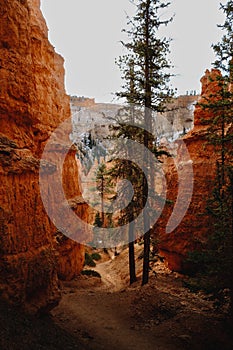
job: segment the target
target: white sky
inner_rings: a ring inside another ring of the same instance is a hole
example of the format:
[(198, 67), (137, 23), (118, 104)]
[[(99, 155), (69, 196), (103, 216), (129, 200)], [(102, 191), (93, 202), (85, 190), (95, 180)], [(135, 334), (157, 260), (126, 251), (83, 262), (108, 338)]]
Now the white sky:
[[(118, 68), (115, 64), (115, 60), (122, 52), (121, 39), (126, 40), (125, 36), (121, 31), (126, 25), (126, 14), (132, 14), (135, 7), (127, 0), (41, 0), (41, 7), (49, 29), (49, 39), (56, 49), (65, 59), (66, 79), (66, 89), (68, 94), (81, 96), (94, 97), (97, 102), (112, 102), (114, 92), (119, 91), (122, 82)], [(216, 24), (223, 24), (224, 17), (219, 9), (220, 0), (170, 0), (173, 4), (164, 12), (164, 16), (175, 14), (174, 21), (166, 28), (166, 35), (173, 39), (171, 47), (171, 57), (172, 63), (175, 67), (174, 71), (177, 75), (172, 81), (172, 86), (178, 88), (178, 94), (184, 94), (188, 91), (193, 90), (200, 91), (200, 79), (207, 68), (211, 68), (211, 64), (214, 60), (214, 55), (210, 45), (220, 40), (222, 33)]]

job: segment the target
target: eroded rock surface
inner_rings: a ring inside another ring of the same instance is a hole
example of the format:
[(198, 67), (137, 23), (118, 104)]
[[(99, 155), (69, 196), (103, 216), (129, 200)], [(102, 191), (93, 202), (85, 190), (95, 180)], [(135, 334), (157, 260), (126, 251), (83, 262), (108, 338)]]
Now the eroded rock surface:
[[(65, 94), (64, 83), (64, 77), (63, 58), (55, 52), (48, 40), (48, 29), (41, 13), (39, 0), (0, 0), (0, 7), (1, 24), (0, 29), (0, 142), (0, 195), (1, 199), (0, 206), (0, 296), (16, 304), (23, 305), (28, 311), (35, 312), (42, 309), (49, 309), (58, 303), (60, 296), (57, 273), (63, 273), (63, 278), (68, 278), (80, 272), (83, 261), (83, 249), (76, 243), (72, 241), (66, 242), (64, 248), (61, 242), (57, 242), (54, 235), (56, 229), (51, 223), (45, 211), (40, 197), (39, 180), (39, 173), (40, 159), (44, 146), (52, 131), (64, 120), (70, 116), (69, 97)], [(63, 175), (65, 184), (68, 176), (76, 175), (77, 169), (73, 150), (67, 157), (67, 162), (73, 166), (65, 170)], [(79, 185), (72, 180), (65, 190), (67, 196), (80, 196)], [(68, 255), (64, 258), (64, 251), (68, 243), (69, 249)], [(63, 270), (68, 266), (67, 276)]]
[[(206, 139), (206, 134), (207, 126), (204, 121), (213, 117), (209, 111), (203, 109), (199, 103), (206, 103), (206, 97), (210, 98), (211, 95), (216, 95), (218, 88), (215, 78), (220, 74), (218, 70), (214, 69), (210, 71), (207, 70), (204, 76), (201, 80), (202, 84), (202, 93), (199, 102), (194, 111), (194, 129), (192, 130), (180, 140), (175, 141), (174, 146), (174, 150), (177, 155), (175, 165), (174, 158), (170, 158), (164, 159), (164, 169), (167, 181), (167, 199), (171, 201), (170, 205), (166, 205), (162, 215), (158, 222), (156, 230), (158, 236), (160, 253), (164, 256), (170, 269), (180, 272), (185, 272), (190, 270), (191, 266), (187, 264), (186, 259), (188, 252), (198, 249), (211, 230), (211, 221), (206, 212), (207, 202), (211, 195), (216, 166), (216, 160), (214, 153), (213, 145), (209, 144)], [(174, 209), (177, 197), (179, 191), (181, 200), (177, 216), (182, 209), (188, 196), (192, 196), (190, 205), (179, 225), (171, 232), (166, 232), (168, 228), (167, 225)], [(189, 153), (189, 160), (184, 157), (183, 147), (186, 147)], [(191, 177), (193, 177), (193, 189), (187, 185)], [(193, 175), (189, 165), (192, 161), (193, 171)], [(179, 180), (177, 169), (181, 169)]]

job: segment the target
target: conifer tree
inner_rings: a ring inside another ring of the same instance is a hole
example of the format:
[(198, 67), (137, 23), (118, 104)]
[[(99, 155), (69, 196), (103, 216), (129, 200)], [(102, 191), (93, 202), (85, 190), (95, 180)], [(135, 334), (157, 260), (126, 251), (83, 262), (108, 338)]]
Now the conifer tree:
[(103, 234), (97, 235), (95, 228), (108, 227), (112, 227), (112, 213), (106, 213), (105, 215), (107, 202), (109, 210), (111, 206), (111, 196), (115, 193), (114, 189), (114, 185), (108, 169), (107, 168), (105, 163), (101, 162), (98, 166), (95, 173), (95, 178), (92, 180), (95, 181), (95, 187), (89, 189), (92, 191), (97, 191), (99, 195), (100, 199), (94, 205), (100, 205), (100, 210), (95, 213), (95, 219), (93, 224), (94, 228), (94, 238), (92, 244), (97, 247), (100, 243), (104, 245), (106, 243)]
[[(170, 40), (163, 38), (159, 35), (159, 31), (160, 27), (168, 24), (172, 18), (162, 20), (161, 12), (171, 4), (160, 0), (138, 0), (134, 2), (136, 6), (136, 14), (132, 19), (128, 18), (129, 29), (123, 31), (128, 35), (129, 41), (123, 44), (128, 51), (128, 55), (121, 57), (118, 62), (122, 72), (122, 77), (125, 81), (121, 91), (117, 95), (126, 99), (129, 104), (138, 104), (143, 110), (142, 130), (144, 130), (142, 134), (142, 141), (146, 149), (153, 149), (155, 142), (152, 137), (152, 111), (159, 112), (163, 112), (165, 108), (166, 103), (172, 95), (172, 92), (168, 85), (171, 75), (169, 70), (171, 67), (167, 57)], [(144, 236), (144, 249), (143, 272), (142, 285), (148, 283), (149, 275), (150, 232), (151, 230), (147, 228), (151, 226), (149, 215), (144, 215), (144, 232), (146, 232)], [(148, 152), (144, 153), (144, 167), (148, 173), (143, 177), (142, 192), (142, 200), (145, 204), (148, 193), (147, 183), (146, 178), (150, 177), (152, 186), (153, 186), (153, 171), (148, 172), (151, 167), (148, 157)], [(130, 136), (133, 137), (134, 130)]]
[(113, 186), (112, 182), (111, 177), (109, 177), (108, 171), (105, 163), (101, 163), (98, 167), (96, 173), (96, 187), (101, 199), (101, 204), (100, 202), (101, 208), (101, 218), (102, 224), (103, 226), (105, 222), (104, 207), (104, 197), (113, 193)]

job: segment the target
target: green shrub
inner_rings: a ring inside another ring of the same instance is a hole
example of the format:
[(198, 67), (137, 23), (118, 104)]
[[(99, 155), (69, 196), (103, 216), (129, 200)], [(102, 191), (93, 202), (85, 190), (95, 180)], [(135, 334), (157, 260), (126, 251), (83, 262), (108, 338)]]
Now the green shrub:
[(96, 264), (92, 257), (89, 253), (86, 252), (85, 255), (85, 261), (84, 265), (90, 266), (91, 267), (95, 267), (96, 265)]
[(101, 278), (101, 276), (97, 271), (91, 270), (84, 270), (80, 273), (83, 275), (91, 276)]
[(98, 253), (92, 253), (91, 256), (93, 260), (98, 261), (101, 259), (101, 255)]

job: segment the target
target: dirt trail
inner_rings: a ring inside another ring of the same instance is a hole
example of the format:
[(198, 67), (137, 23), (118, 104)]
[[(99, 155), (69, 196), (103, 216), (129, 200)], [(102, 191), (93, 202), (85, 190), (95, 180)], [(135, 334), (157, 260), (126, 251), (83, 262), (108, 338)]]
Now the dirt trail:
[(101, 289), (104, 290), (111, 292), (116, 292), (121, 290), (125, 288), (126, 287), (125, 280), (124, 282), (118, 272), (112, 268), (112, 262), (111, 260), (103, 263), (98, 264), (95, 269), (101, 276), (102, 286), (101, 284)]
[[(145, 332), (139, 333), (135, 328), (131, 327), (130, 310), (127, 310), (124, 299), (124, 295), (105, 293), (100, 292), (90, 293), (83, 292), (76, 295), (70, 296), (63, 299), (62, 303), (56, 313), (56, 315), (62, 322), (65, 329), (77, 334), (79, 338), (83, 338), (83, 342), (87, 349), (96, 350), (104, 349), (105, 350), (109, 349), (116, 350), (120, 349), (124, 350), (143, 349), (153, 350), (158, 349), (164, 349), (164, 344), (156, 346), (156, 338), (152, 339), (149, 339)], [(176, 349), (175, 347), (171, 346), (166, 349)]]
[[(152, 350), (213, 349), (232, 349), (232, 342), (228, 348), (227, 345), (231, 340), (225, 337), (226, 343), (222, 344), (221, 326), (213, 308), (213, 302), (205, 299), (198, 295), (194, 295), (182, 287), (180, 279), (175, 275), (167, 271), (165, 267), (160, 264), (156, 266), (157, 277), (152, 275), (150, 284), (141, 288), (139, 280), (133, 287), (127, 287), (126, 275), (128, 275), (127, 252), (123, 252), (121, 256), (112, 261), (101, 263), (95, 268), (102, 276), (101, 282), (98, 278), (88, 278), (84, 276), (64, 285), (64, 293), (61, 303), (52, 313), (54, 321), (61, 327), (77, 338), (85, 350)], [(141, 261), (137, 261), (139, 275), (141, 271)]]

